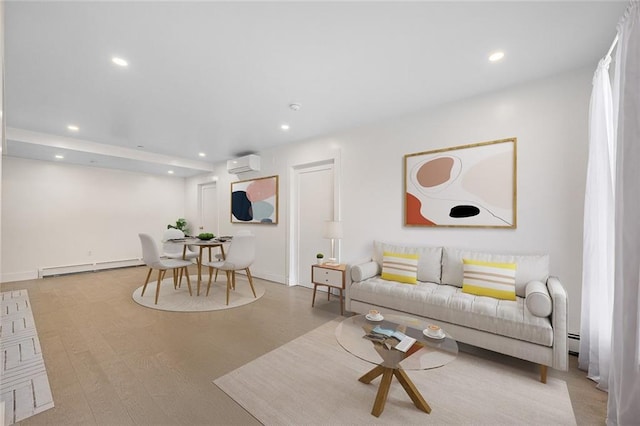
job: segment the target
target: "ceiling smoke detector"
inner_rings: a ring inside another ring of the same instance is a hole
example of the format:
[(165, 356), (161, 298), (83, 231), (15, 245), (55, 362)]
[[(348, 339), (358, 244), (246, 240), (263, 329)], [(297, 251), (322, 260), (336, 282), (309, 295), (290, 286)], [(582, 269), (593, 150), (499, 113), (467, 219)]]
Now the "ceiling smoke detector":
[(297, 103), (293, 103), (289, 105), (289, 108), (294, 111), (299, 111), (301, 109), (301, 105)]

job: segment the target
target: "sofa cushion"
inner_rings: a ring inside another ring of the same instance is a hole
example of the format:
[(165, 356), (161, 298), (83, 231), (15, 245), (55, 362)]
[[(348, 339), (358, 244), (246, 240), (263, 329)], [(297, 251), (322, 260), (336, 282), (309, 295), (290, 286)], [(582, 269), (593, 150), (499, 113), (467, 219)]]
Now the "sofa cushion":
[(550, 347), (553, 343), (553, 331), (549, 317), (543, 318), (533, 315), (525, 306), (524, 298), (518, 296), (515, 301), (509, 301), (463, 293), (461, 288), (420, 281), (414, 286), (383, 280), (379, 275), (360, 282), (353, 282), (349, 289), (349, 298), (382, 308), (387, 308), (484, 331)]
[(548, 317), (552, 312), (553, 307), (552, 300), (546, 285), (539, 281), (530, 281), (526, 286), (526, 294), (525, 303), (528, 310), (534, 315), (540, 317)]
[(372, 259), (382, 268), (384, 251), (389, 252), (403, 254), (418, 254), (417, 277), (417, 281), (426, 281), (440, 283), (441, 271), (442, 247), (415, 247), (400, 245), (396, 245), (374, 241), (374, 249)]
[(515, 283), (516, 264), (512, 263), (496, 263), (473, 260), (464, 258), (463, 261), (463, 282), (462, 291), (466, 293), (506, 300), (516, 300)]
[(515, 279), (516, 295), (521, 297), (525, 297), (525, 287), (528, 282), (534, 280), (545, 282), (549, 275), (549, 255), (505, 255), (471, 251), (445, 247), (442, 253), (442, 283), (462, 287), (463, 277), (463, 258), (500, 263), (515, 263), (517, 267)]
[(417, 280), (417, 274), (418, 254), (403, 254), (387, 252), (385, 250), (383, 257), (382, 278), (386, 280), (401, 282), (401, 283), (416, 284)]
[(353, 281), (361, 281), (375, 276), (380, 274), (380, 270), (378, 264), (373, 261), (368, 262), (352, 266), (351, 269), (351, 277)]

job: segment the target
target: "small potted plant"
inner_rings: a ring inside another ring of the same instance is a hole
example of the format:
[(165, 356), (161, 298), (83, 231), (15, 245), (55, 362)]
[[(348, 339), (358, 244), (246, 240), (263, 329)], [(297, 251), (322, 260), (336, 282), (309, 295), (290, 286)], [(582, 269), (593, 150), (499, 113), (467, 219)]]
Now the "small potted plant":
[(317, 264), (322, 264), (324, 256), (323, 253), (317, 253), (316, 257), (317, 259)]
[(171, 228), (180, 230), (181, 231), (186, 235), (188, 235), (188, 231), (189, 232), (186, 219), (182, 218), (177, 219), (177, 220), (175, 225), (169, 224), (167, 225), (167, 229), (171, 229)]

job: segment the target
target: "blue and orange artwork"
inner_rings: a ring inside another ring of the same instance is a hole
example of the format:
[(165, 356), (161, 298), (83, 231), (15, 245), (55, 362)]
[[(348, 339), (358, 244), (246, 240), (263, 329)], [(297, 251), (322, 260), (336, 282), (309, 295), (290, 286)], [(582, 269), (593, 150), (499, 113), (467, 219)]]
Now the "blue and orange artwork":
[(516, 138), (414, 154), (405, 156), (406, 189), (405, 194), (405, 225), (430, 226), (507, 227), (515, 229), (516, 219), (515, 201), (516, 193)]
[(277, 198), (278, 176), (274, 176), (265, 178), (238, 182), (232, 184), (231, 207), (232, 222), (268, 223), (273, 224), (277, 223)]

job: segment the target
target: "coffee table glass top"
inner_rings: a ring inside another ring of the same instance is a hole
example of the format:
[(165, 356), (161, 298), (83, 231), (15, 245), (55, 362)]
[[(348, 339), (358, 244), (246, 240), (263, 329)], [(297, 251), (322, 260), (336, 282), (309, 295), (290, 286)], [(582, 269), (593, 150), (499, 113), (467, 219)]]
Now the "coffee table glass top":
[[(382, 321), (370, 321), (363, 315), (354, 316), (346, 319), (337, 326), (335, 333), (338, 343), (351, 354), (368, 362), (390, 368), (400, 368), (404, 370), (423, 370), (441, 367), (454, 360), (458, 352), (457, 342), (445, 332), (445, 337), (441, 339), (433, 339), (425, 336), (423, 332), (431, 323), (414, 317), (388, 314), (383, 313), (384, 317)], [(417, 343), (405, 353), (395, 349), (390, 349), (382, 343), (377, 343), (364, 337), (372, 331), (376, 326), (386, 329), (397, 330), (415, 339)]]

